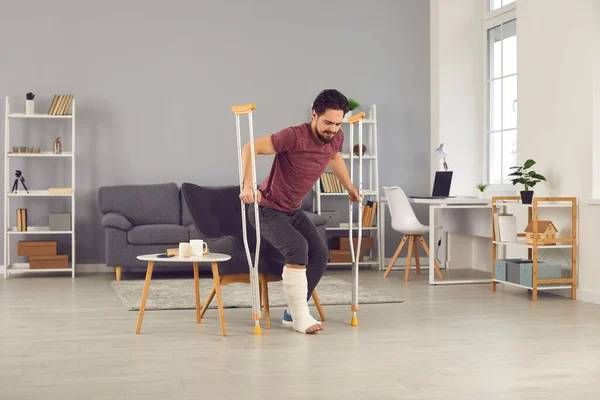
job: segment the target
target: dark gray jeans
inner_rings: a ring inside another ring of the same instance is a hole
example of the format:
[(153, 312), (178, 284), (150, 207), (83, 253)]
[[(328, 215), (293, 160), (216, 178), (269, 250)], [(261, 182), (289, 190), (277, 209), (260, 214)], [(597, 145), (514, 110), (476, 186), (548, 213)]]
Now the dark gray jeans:
[[(265, 239), (285, 257), (286, 263), (306, 266), (306, 272), (308, 284), (307, 300), (309, 299), (318, 283), (325, 272), (329, 258), (329, 249), (315, 226), (305, 214), (303, 210), (297, 210), (289, 212), (284, 212), (271, 208), (259, 207), (261, 238)], [(248, 209), (248, 219), (256, 230), (254, 205), (250, 205)]]

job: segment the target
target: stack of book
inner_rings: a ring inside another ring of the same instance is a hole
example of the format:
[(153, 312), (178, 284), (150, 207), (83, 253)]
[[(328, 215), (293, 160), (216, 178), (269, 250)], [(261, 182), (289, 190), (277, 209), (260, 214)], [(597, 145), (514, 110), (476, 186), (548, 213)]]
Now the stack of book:
[(72, 101), (73, 95), (55, 95), (50, 107), (48, 111), (48, 115), (67, 115), (70, 106)]
[(377, 201), (367, 201), (367, 205), (363, 205), (362, 216), (362, 228), (374, 227), (373, 226), (375, 220), (377, 204)]
[(27, 231), (27, 209), (23, 209), (19, 208), (18, 210), (17, 208), (17, 216), (16, 214), (17, 222), (17, 231), (24, 232), (22, 231)]
[(330, 172), (326, 172), (322, 174), (320, 181), (321, 191), (325, 193), (344, 193), (345, 189), (342, 185), (338, 178), (336, 177), (334, 173)]

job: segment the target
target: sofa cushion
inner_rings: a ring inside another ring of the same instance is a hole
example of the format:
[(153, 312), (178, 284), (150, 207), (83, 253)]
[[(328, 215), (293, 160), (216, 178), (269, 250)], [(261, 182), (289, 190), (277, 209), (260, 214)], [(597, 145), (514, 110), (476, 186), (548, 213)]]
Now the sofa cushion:
[(189, 241), (189, 228), (180, 225), (164, 224), (151, 224), (149, 225), (142, 225), (133, 227), (127, 234), (128, 242), (131, 244), (139, 245), (160, 244), (176, 244)]
[(99, 204), (100, 210), (103, 214), (112, 213), (116, 213), (124, 215), (131, 223), (134, 226), (150, 224), (173, 224), (180, 225), (181, 219), (179, 189), (176, 183), (167, 183), (165, 184), (131, 185), (124, 185), (105, 187), (99, 188)]

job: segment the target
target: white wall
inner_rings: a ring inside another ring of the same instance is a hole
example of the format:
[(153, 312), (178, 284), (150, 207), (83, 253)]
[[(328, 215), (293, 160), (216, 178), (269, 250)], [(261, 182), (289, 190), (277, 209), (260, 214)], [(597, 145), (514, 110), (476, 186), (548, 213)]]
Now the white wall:
[[(431, 28), (431, 151), (442, 142), (446, 144), (448, 168), (454, 171), (452, 187), (452, 193), (457, 195), (476, 194), (475, 185), (484, 179), (483, 158), (484, 143), (482, 134), (483, 124), (483, 48), (481, 20), (483, 11), (483, 2), (479, 0), (432, 0), (430, 4)], [(431, 175), (443, 168), (439, 158), (432, 153), (431, 164)]]
[[(600, 269), (597, 264), (595, 223), (600, 220), (600, 201), (590, 202), (591, 197), (600, 197), (600, 184), (594, 189), (594, 179), (600, 183), (600, 139), (600, 118), (600, 0), (580, 0), (568, 3), (563, 0), (520, 0), (517, 4), (518, 92), (518, 161), (522, 164), (528, 157), (537, 160), (536, 170), (546, 176), (549, 181), (535, 187), (536, 195), (575, 196), (579, 201), (578, 252), (577, 256), (578, 276), (578, 299), (600, 304)], [(450, 154), (462, 161), (449, 159), (450, 165), (456, 171), (457, 179), (456, 192), (469, 189), (469, 183), (478, 178), (475, 171), (481, 171), (482, 137), (483, 103), (481, 85), (483, 81), (482, 0), (466, 0), (449, 2), (431, 0), (432, 66), (432, 144), (446, 141)], [(439, 168), (437, 158), (432, 157), (431, 173)], [(548, 257), (571, 257), (568, 252), (557, 255), (548, 253)], [(568, 215), (551, 216), (563, 222)], [(457, 155), (452, 154), (455, 148), (460, 149)]]
[(517, 8), (518, 40), (518, 70), (519, 128), (518, 157), (520, 162), (530, 157), (537, 159), (539, 171), (547, 177), (549, 183), (540, 185), (535, 188), (538, 195), (575, 196), (580, 200), (579, 216), (578, 287), (578, 299), (600, 303), (600, 270), (596, 267), (597, 261), (595, 237), (595, 227), (600, 215), (600, 208), (588, 204), (588, 199), (592, 196), (593, 178), (593, 131), (599, 127), (593, 111), (599, 107), (594, 102), (594, 89), (598, 66), (595, 60), (596, 27), (599, 21), (593, 6), (598, 6), (599, 1), (585, 0), (569, 3), (568, 8), (562, 0), (529, 0), (519, 2)]
[[(436, 172), (443, 169), (441, 161), (432, 151), (442, 142), (446, 144), (448, 168), (454, 171), (451, 194), (456, 195), (473, 195), (477, 193), (475, 185), (485, 179), (483, 122), (484, 104), (483, 98), (484, 84), (483, 80), (484, 68), (482, 29), (483, 2), (479, 0), (430, 0), (431, 51), (431, 180)], [(488, 240), (453, 235), (451, 244), (452, 264), (457, 267), (474, 263), (484, 270), (490, 270), (490, 263), (481, 264), (476, 261), (491, 258), (491, 247)], [(439, 254), (441, 259), (444, 247), (444, 243)]]

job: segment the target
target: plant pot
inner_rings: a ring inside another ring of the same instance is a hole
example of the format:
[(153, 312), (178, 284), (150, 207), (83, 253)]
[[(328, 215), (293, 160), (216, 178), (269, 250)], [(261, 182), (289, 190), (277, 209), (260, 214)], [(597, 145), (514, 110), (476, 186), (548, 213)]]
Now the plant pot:
[(353, 111), (351, 110), (349, 111), (344, 115), (343, 122), (348, 122), (348, 117), (352, 116), (353, 115)]
[(521, 191), (520, 194), (521, 194), (522, 204), (532, 204), (532, 201), (534, 192), (532, 191)]
[(478, 198), (481, 199), (485, 199), (486, 197), (485, 193), (483, 192), (479, 192), (478, 194)]
[(34, 100), (26, 100), (25, 105), (25, 112), (27, 115), (31, 115), (34, 114), (35, 110), (35, 107)]

